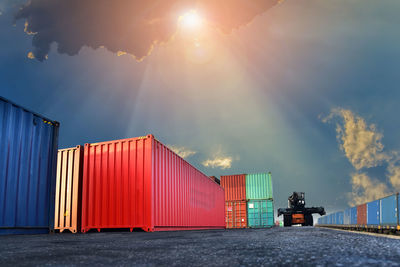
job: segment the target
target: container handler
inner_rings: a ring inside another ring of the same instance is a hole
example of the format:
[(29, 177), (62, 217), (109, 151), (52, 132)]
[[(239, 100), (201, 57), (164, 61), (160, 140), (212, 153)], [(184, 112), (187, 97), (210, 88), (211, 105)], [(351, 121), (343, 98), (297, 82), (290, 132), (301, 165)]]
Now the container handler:
[(284, 227), (289, 227), (296, 224), (300, 224), (303, 226), (313, 226), (313, 219), (312, 214), (317, 213), (322, 216), (326, 214), (326, 213), (323, 207), (317, 207), (305, 208), (305, 192), (294, 192), (288, 199), (288, 208), (282, 208), (278, 209), (278, 217), (282, 214), (284, 219), (283, 221)]

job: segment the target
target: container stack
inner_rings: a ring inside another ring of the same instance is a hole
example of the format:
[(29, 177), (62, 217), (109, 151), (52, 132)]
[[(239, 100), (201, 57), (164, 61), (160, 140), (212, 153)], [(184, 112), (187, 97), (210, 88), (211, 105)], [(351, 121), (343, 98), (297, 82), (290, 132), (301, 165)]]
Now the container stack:
[(225, 214), (226, 228), (247, 228), (247, 218), (246, 195), (246, 174), (241, 174), (239, 175), (221, 176), (221, 185), (225, 190)]
[(270, 227), (274, 225), (274, 212), (273, 203), (272, 184), (271, 173), (261, 173), (259, 174), (250, 174), (246, 175), (246, 196), (248, 201), (247, 205), (248, 223), (248, 228), (259, 228)]
[(257, 228), (272, 227), (274, 224), (274, 211), (273, 204), (272, 181), (270, 173), (262, 173), (258, 174), (243, 174), (237, 175), (221, 176), (221, 185), (225, 190), (225, 208), (226, 228)]

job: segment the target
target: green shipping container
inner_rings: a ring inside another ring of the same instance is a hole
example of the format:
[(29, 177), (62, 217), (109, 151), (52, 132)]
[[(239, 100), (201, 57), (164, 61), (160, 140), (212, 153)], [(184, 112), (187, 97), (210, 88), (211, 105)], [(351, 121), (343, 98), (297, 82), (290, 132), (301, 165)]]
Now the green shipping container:
[(271, 173), (260, 173), (258, 174), (247, 174), (246, 177), (246, 198), (249, 200), (264, 199), (273, 199), (272, 182)]
[(274, 224), (274, 213), (273, 200), (249, 200), (247, 205), (248, 225), (249, 228), (259, 228), (272, 227)]

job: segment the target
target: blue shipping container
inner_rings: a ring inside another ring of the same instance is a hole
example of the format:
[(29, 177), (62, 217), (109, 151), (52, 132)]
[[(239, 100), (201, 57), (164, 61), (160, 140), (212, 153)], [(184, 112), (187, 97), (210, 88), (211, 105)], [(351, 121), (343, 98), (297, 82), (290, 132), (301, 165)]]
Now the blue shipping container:
[(14, 104), (7, 100), (0, 97), (0, 234), (48, 233), (54, 226), (54, 197), (57, 149), (58, 145), (58, 133), (59, 123), (45, 118)]
[(380, 223), (380, 200), (377, 200), (367, 203), (367, 224), (370, 225), (379, 225)]
[(380, 200), (380, 206), (381, 224), (384, 225), (395, 225), (398, 223), (397, 218), (397, 212), (398, 196), (397, 194), (386, 197)]
[(351, 216), (351, 208), (349, 208), (345, 210), (344, 213), (344, 220), (343, 224), (346, 225), (350, 225), (351, 219), (350, 220)]
[(352, 207), (350, 210), (350, 224), (352, 225), (356, 225), (357, 223), (357, 207)]
[(338, 215), (337, 219), (337, 223), (335, 224), (342, 225), (343, 225), (344, 213), (345, 212), (338, 212), (337, 215), (338, 213), (337, 217)]

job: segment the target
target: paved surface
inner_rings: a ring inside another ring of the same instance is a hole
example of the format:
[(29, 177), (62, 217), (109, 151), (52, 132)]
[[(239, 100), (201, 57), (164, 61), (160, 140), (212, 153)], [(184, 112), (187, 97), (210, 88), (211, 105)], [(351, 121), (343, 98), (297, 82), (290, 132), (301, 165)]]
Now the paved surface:
[(311, 227), (293, 227), (288, 228), (225, 230), (170, 232), (147, 233), (141, 232), (119, 232), (76, 234), (64, 234), (25, 236), (0, 236), (0, 266), (31, 265), (52, 265), (63, 266), (86, 265), (97, 266), (101, 265), (178, 266), (224, 266), (273, 265), (302, 266), (306, 265), (369, 266), (400, 266), (400, 240), (386, 238)]

